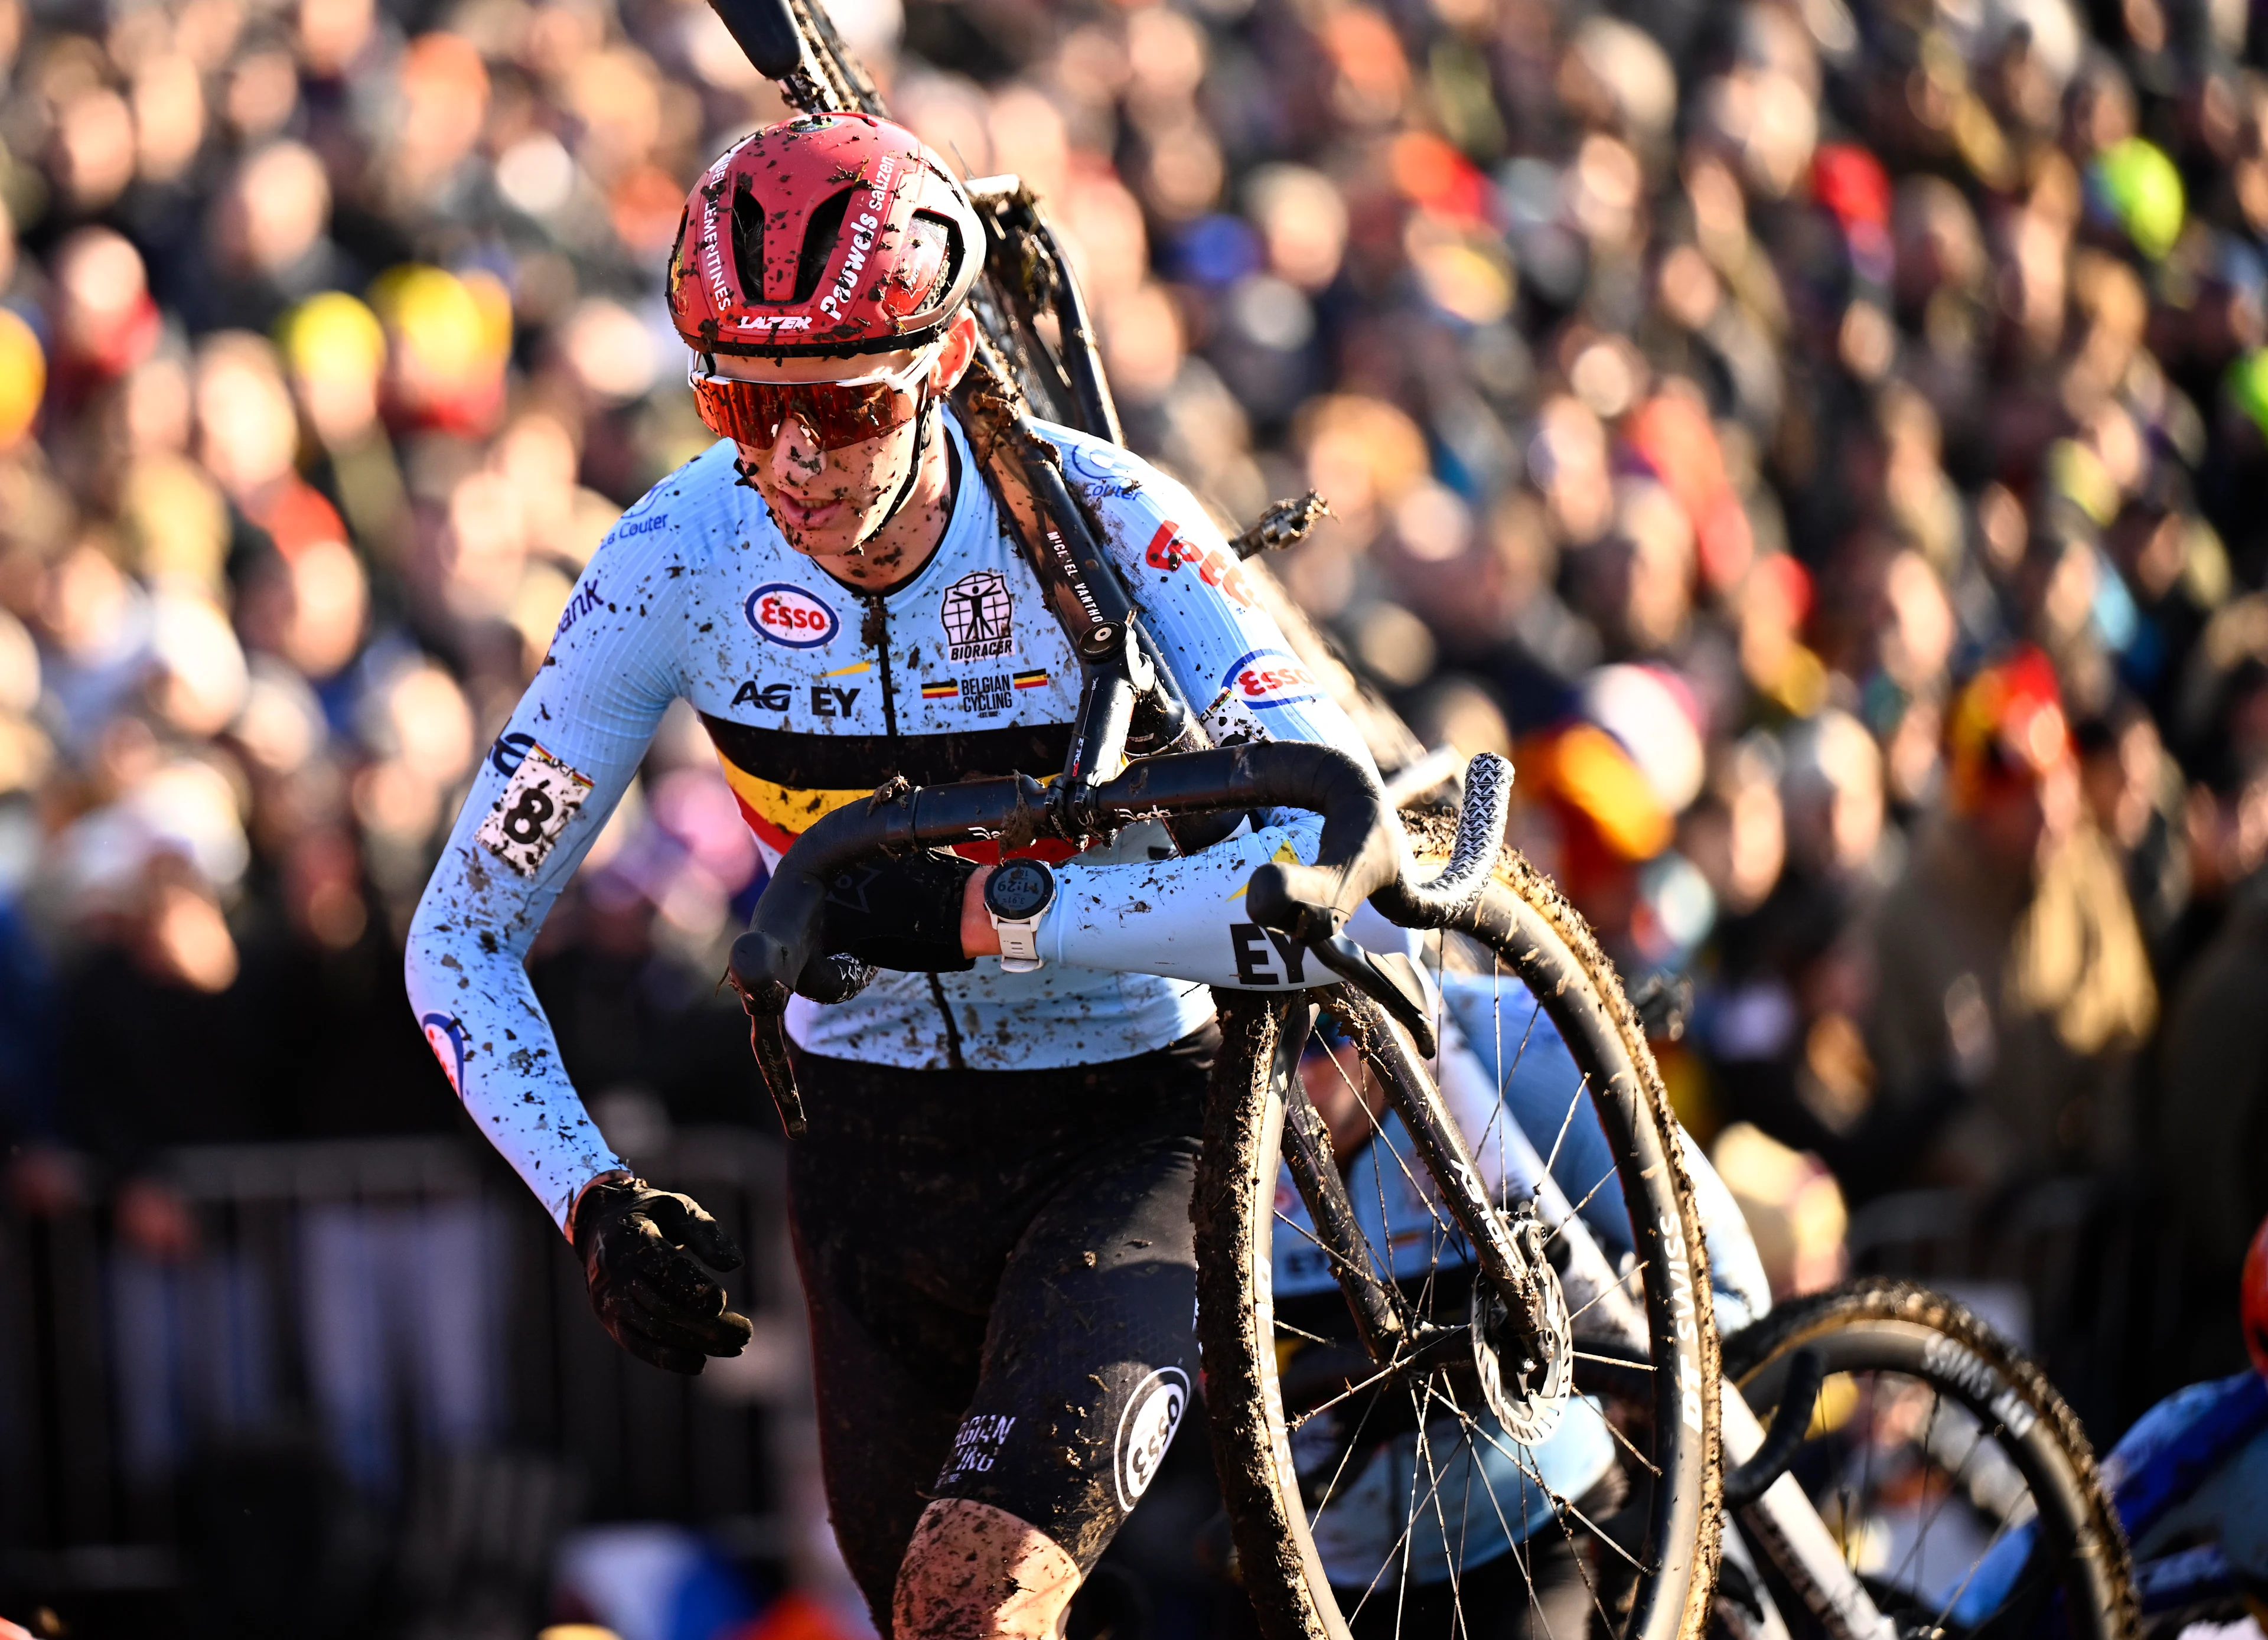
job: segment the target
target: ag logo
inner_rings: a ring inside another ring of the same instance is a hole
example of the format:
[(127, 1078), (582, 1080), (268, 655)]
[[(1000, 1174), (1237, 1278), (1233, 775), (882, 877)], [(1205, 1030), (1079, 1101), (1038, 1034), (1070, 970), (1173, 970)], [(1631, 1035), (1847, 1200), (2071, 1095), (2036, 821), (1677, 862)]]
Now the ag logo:
[(1012, 596), (1003, 576), (995, 570), (976, 570), (961, 577), (945, 590), (939, 614), (948, 640), (949, 658), (955, 662), (999, 656), (1012, 649)]
[(1228, 669), (1220, 687), (1254, 710), (1267, 710), (1317, 698), (1319, 692), (1310, 674), (1296, 657), (1279, 648), (1263, 648), (1248, 652)]
[(1130, 1511), (1157, 1475), (1190, 1396), (1187, 1374), (1174, 1367), (1154, 1371), (1135, 1388), (1123, 1414), (1115, 1446), (1115, 1475), (1121, 1508)]
[(760, 585), (750, 593), (744, 604), (744, 614), (753, 629), (770, 641), (795, 649), (815, 649), (830, 642), (840, 629), (840, 620), (831, 608), (814, 595), (793, 585), (775, 583)]

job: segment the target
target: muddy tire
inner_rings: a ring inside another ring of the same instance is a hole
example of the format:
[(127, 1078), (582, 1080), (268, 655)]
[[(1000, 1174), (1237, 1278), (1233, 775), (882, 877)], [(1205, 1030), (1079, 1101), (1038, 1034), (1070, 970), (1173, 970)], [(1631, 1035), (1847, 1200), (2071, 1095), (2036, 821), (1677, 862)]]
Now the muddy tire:
[[(2139, 1631), (2139, 1609), (2127, 1546), (2080, 1423), (2036, 1363), (1955, 1299), (1901, 1279), (1877, 1276), (1788, 1302), (1723, 1342), (1725, 1378), (1769, 1421), (1797, 1350), (1814, 1350), (1829, 1376), (1795, 1472), (1888, 1612), (1902, 1612), (1949, 1635), (1979, 1631), (2060, 1633), (2079, 1640), (2131, 1640)], [(1990, 1571), (1974, 1570), (1961, 1555), (1928, 1565), (1928, 1531), (1935, 1524), (1940, 1542), (1998, 1542), (2030, 1518), (2037, 1536), (2004, 1596)], [(2039, 1627), (2061, 1595), (2052, 1628)]]
[[(1576, 1625), (1626, 1640), (1696, 1640), (1709, 1613), (1719, 1544), (1718, 1364), (1700, 1224), (1665, 1092), (1638, 1022), (1588, 929), (1547, 880), (1507, 850), (1481, 900), (1434, 948), (1478, 953), (1482, 969), (1521, 982), (1503, 988), (1532, 1019), (1539, 1004), (1563, 1038), (1603, 1133), (1629, 1217), (1648, 1333), (1647, 1360), (1625, 1372), (1597, 1427), (1614, 1436), (1609, 1480), (1576, 1498), (1557, 1493), (1531, 1461), (1544, 1446), (1513, 1448), (1536, 1484), (1524, 1524), (1515, 1525), (1485, 1475), (1506, 1444), (1466, 1412), (1462, 1484), (1425, 1449), (1457, 1396), (1415, 1386), (1399, 1415), (1432, 1479), (1431, 1565), (1415, 1565), (1406, 1543), (1419, 1528), (1421, 1476), (1414, 1484), (1399, 1573), (1361, 1590), (1332, 1524), (1316, 1539), (1332, 1490), (1317, 1488), (1313, 1396), (1287, 1416), (1285, 1366), (1329, 1326), (1274, 1290), (1284, 1104), (1277, 1044), (1294, 1002), (1251, 993), (1217, 992), (1224, 1041), (1210, 1092), (1204, 1148), (1194, 1198), (1204, 1396), (1239, 1573), (1266, 1640), (1463, 1640), (1466, 1635), (1553, 1632), (1543, 1563), (1550, 1561), (1563, 1597), (1573, 1575)], [(1448, 833), (1410, 819), (1423, 875), (1437, 868)], [(1394, 1277), (1419, 1305), (1438, 1296), (1439, 1284), (1396, 1267)], [(1375, 1428), (1346, 1435), (1348, 1452), (1366, 1462), (1381, 1438)], [(1486, 1535), (1485, 1489), (1501, 1531), (1461, 1564), (1459, 1552)], [(1587, 1390), (1578, 1334), (1577, 1392)], [(1549, 1132), (1529, 1136), (1538, 1151), (1556, 1147)], [(1507, 1048), (1498, 1045), (1500, 1093)], [(1521, 1041), (1513, 1020), (1503, 1043)]]

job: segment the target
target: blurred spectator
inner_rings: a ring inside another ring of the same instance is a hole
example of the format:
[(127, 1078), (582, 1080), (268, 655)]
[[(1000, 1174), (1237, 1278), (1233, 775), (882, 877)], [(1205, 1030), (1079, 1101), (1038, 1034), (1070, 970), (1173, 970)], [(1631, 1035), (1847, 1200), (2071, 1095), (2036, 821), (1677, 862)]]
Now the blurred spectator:
[(78, 888), (85, 953), (65, 972), (56, 1005), (60, 1101), (67, 1135), (99, 1160), (113, 1186), (116, 1245), (107, 1276), (119, 1360), (120, 1414), (126, 1472), (144, 1486), (162, 1482), (198, 1440), (257, 1426), (272, 1413), (274, 1364), (268, 1358), (270, 1295), (243, 1256), (206, 1248), (195, 1207), (166, 1174), (166, 1148), (185, 1143), (246, 1142), (281, 1136), (284, 1088), (269, 1021), (277, 999), (267, 952), (246, 950), (222, 912), (211, 880), (195, 861), (150, 837), (138, 814), (112, 811), (113, 823), (82, 835), (79, 848), (90, 877)]
[(2168, 1345), (2194, 1352), (2203, 1342), (2216, 1353), (2180, 1362), (2170, 1372), (2209, 1371), (2235, 1358), (2234, 1336), (2225, 1320), (2227, 1282), (2242, 1264), (2250, 1227), (2244, 1217), (2257, 1205), (2268, 1212), (2268, 1194), (2257, 1161), (2268, 1140), (2268, 1061), (2260, 1051), (2259, 1033), (2242, 1026), (2268, 1000), (2268, 880), (2256, 874), (2239, 890), (2220, 933), (2197, 959), (2169, 1010), (2158, 1068), (2159, 1101), (2148, 1160), (2181, 1238), (2183, 1324)]
[(2059, 1172), (2119, 1168), (2132, 1158), (2132, 1059), (2156, 1021), (2156, 992), (2117, 857), (2086, 813), (2055, 676), (2043, 653), (2026, 650), (1977, 673), (1954, 705), (1947, 737), (1948, 810), (1920, 832), (1908, 871), (1883, 908), (1876, 950), (1879, 997), (1874, 1036), (1881, 1103), (1903, 1124), (1897, 1136), (1925, 1177), (1983, 1188)]

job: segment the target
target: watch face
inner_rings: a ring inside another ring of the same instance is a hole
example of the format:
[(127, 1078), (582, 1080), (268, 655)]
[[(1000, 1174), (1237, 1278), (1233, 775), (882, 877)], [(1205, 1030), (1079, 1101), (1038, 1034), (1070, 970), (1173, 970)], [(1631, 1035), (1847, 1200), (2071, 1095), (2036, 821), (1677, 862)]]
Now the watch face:
[(1005, 863), (988, 879), (984, 892), (985, 901), (997, 916), (1019, 921), (1042, 911), (1053, 896), (1055, 886), (1051, 874), (1043, 864), (1026, 859)]

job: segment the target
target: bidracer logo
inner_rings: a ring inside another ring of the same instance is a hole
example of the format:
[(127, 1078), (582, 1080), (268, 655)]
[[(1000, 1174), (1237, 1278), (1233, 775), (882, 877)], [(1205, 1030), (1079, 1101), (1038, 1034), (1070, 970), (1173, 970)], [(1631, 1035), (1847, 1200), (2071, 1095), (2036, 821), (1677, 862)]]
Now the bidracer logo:
[(1320, 693), (1311, 675), (1298, 658), (1285, 650), (1270, 647), (1249, 651), (1229, 667), (1220, 686), (1251, 709), (1264, 710), (1316, 698)]
[(775, 583), (757, 586), (744, 602), (744, 614), (751, 628), (766, 639), (794, 649), (813, 649), (829, 643), (840, 629), (840, 621), (831, 607), (810, 592), (793, 585)]
[(964, 575), (946, 588), (940, 600), (939, 618), (948, 640), (948, 658), (955, 663), (1006, 655), (1016, 647), (1013, 631), (1013, 596), (1004, 576), (996, 570), (980, 570)]

